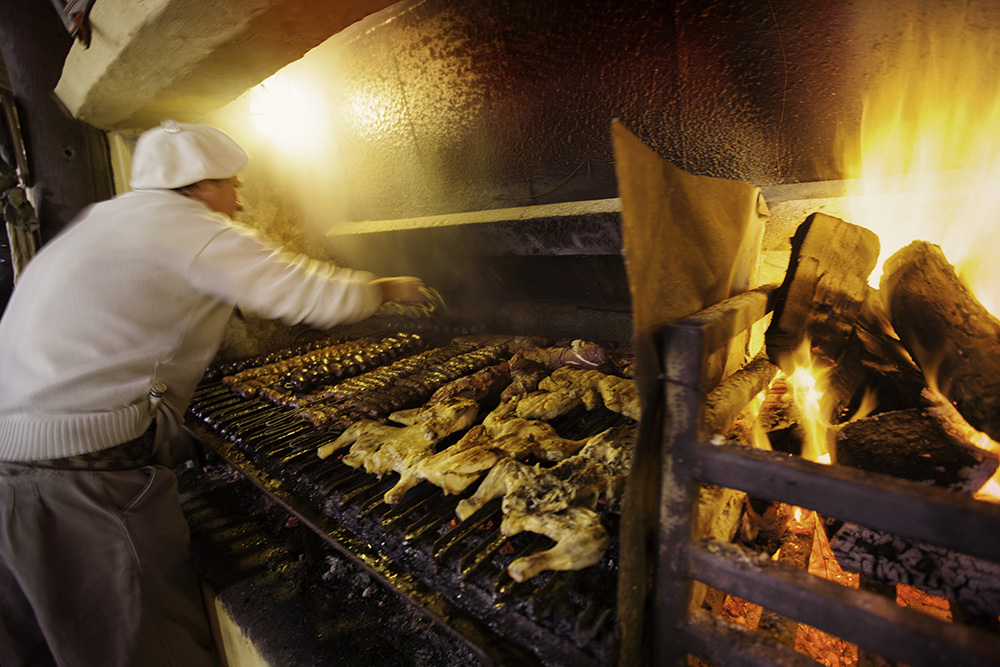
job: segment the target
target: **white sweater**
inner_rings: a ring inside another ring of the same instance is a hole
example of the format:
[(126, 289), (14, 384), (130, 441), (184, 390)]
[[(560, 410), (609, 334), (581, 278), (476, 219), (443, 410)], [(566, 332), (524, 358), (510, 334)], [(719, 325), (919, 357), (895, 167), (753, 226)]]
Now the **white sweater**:
[[(160, 441), (175, 435), (198, 381), (218, 349), (235, 304), (262, 317), (323, 328), (364, 319), (380, 306), (380, 292), (373, 275), (278, 251), (244, 228), (199, 202), (170, 190), (135, 191), (89, 207), (70, 227), (40, 250), (23, 272), (0, 323), (0, 461), (30, 461), (77, 455), (110, 447), (140, 436), (155, 417)], [(161, 403), (150, 402), (150, 390), (160, 382), (167, 388)]]

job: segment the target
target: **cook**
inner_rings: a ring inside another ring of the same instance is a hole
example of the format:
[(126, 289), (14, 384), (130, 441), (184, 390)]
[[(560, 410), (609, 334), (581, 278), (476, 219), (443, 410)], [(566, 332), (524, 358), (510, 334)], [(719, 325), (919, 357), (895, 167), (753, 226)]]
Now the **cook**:
[(266, 318), (327, 328), (368, 318), (385, 302), (423, 304), (425, 291), (417, 277), (384, 278), (281, 251), (231, 219), (242, 207), (238, 198), (239, 174), (249, 159), (241, 147), (217, 128), (167, 121), (141, 135), (134, 150), (131, 183), (133, 191), (89, 207), (30, 261), (16, 286), (0, 325), (0, 663), (5, 667), (23, 665), (124, 666), (209, 665), (218, 661), (188, 547), (188, 535), (171, 470), (154, 464), (155, 449), (176, 435), (195, 387), (218, 348), (235, 305)]

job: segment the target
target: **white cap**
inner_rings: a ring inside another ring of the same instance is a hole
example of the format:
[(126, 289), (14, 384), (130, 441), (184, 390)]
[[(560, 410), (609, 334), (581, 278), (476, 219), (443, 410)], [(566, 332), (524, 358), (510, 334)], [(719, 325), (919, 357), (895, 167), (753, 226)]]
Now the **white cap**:
[(223, 132), (211, 126), (182, 124), (172, 120), (164, 120), (160, 126), (147, 131), (139, 137), (133, 155), (130, 185), (134, 189), (173, 189), (186, 186), (207, 179), (223, 179), (235, 176), (250, 160), (244, 150)]

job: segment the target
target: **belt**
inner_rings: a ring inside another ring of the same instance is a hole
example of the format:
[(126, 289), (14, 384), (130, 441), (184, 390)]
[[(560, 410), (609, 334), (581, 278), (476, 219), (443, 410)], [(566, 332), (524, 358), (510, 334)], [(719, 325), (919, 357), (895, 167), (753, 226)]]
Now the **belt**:
[(155, 460), (154, 444), (156, 430), (154, 421), (144, 434), (133, 440), (101, 450), (74, 456), (37, 461), (25, 462), (27, 466), (67, 470), (77, 469), (106, 470), (120, 470), (137, 468), (153, 464)]

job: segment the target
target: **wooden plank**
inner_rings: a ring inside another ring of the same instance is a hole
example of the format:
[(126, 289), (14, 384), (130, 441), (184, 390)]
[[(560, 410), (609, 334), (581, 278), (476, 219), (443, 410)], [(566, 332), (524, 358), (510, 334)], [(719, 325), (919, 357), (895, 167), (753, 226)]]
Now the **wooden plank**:
[(682, 552), (691, 576), (710, 585), (877, 652), (887, 658), (916, 667), (934, 667), (951, 664), (967, 667), (995, 667), (1000, 651), (1000, 638), (969, 626), (947, 622), (900, 606), (893, 601), (867, 591), (848, 588), (774, 561), (764, 555), (753, 553), (731, 544), (713, 543), (708, 549), (689, 543)]
[(825, 516), (851, 521), (898, 535), (935, 544), (994, 561), (1000, 561), (1000, 506), (987, 503), (944, 489), (841, 466), (827, 466), (777, 452), (752, 449), (740, 445), (725, 444), (699, 446), (696, 451), (698, 479), (742, 490), (755, 497), (784, 502), (814, 510)]

